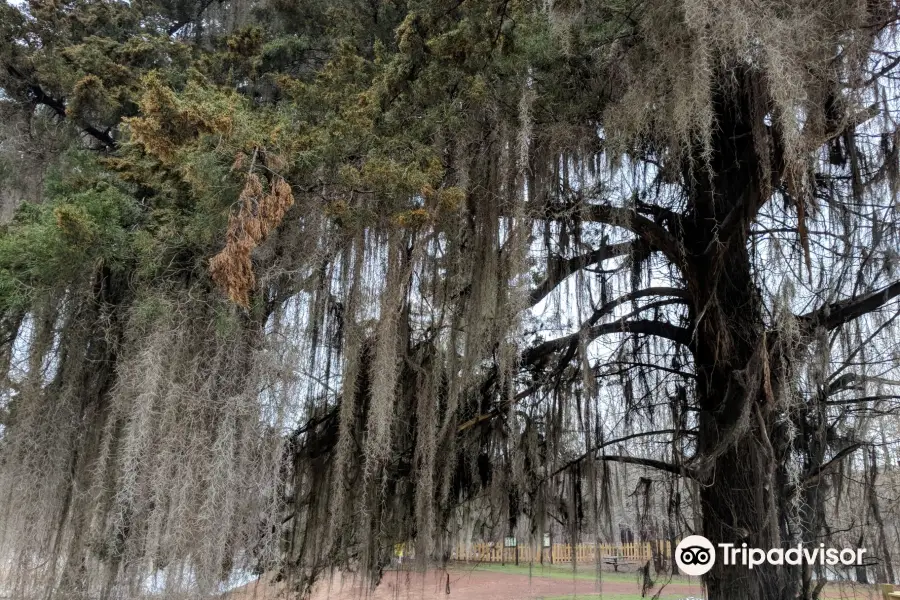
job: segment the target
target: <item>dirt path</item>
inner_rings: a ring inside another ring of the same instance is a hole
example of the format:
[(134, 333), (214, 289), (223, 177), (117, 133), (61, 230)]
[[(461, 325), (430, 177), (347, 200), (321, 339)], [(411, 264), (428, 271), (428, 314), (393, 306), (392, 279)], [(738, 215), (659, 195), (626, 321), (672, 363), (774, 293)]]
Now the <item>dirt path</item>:
[[(591, 579), (572, 579), (556, 577), (529, 577), (524, 575), (475, 570), (451, 570), (449, 575), (450, 594), (446, 594), (448, 572), (430, 571), (425, 574), (395, 571), (387, 573), (374, 594), (365, 594), (360, 588), (349, 583), (321, 587), (314, 596), (314, 600), (351, 600), (365, 597), (371, 600), (519, 600), (602, 594), (613, 600), (619, 595), (640, 595), (640, 587), (637, 582), (603, 581), (599, 584)], [(275, 587), (261, 583), (257, 585), (252, 584), (228, 594), (228, 600), (268, 600), (278, 598)], [(701, 586), (679, 583), (666, 586), (662, 598), (701, 596)]]

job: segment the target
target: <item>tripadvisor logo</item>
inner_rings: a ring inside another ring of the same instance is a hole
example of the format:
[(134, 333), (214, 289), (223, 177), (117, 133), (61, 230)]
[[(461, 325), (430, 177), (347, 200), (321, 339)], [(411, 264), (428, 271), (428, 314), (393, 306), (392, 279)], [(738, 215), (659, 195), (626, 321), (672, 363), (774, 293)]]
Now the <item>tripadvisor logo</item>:
[[(721, 564), (728, 566), (740, 565), (751, 569), (762, 564), (779, 565), (798, 565), (802, 564), (835, 566), (839, 564), (850, 566), (862, 565), (866, 549), (846, 549), (825, 548), (824, 544), (811, 548), (806, 548), (801, 544), (787, 549), (777, 548), (766, 550), (758, 548), (749, 548), (746, 543), (737, 546), (731, 543), (721, 543), (717, 545), (721, 555)], [(716, 561), (717, 549), (706, 537), (695, 535), (684, 538), (676, 547), (675, 560), (680, 570), (685, 574), (691, 576), (703, 575), (711, 570)]]
[(681, 571), (687, 575), (692, 576), (698, 576), (707, 573), (712, 567), (715, 561), (716, 553), (715, 548), (711, 542), (705, 537), (697, 535), (693, 535), (685, 538), (678, 544), (675, 554), (675, 561)]

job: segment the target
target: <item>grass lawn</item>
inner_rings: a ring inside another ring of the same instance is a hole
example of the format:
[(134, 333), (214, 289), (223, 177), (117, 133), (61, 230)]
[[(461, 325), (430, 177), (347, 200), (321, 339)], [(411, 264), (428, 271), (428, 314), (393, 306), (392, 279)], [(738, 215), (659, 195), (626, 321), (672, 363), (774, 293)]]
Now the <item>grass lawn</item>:
[[(462, 570), (471, 569), (475, 570), (546, 578), (595, 581), (596, 572), (594, 564), (579, 565), (574, 573), (571, 565), (509, 565), (503, 565), (496, 563), (484, 563), (474, 564), (458, 563), (455, 569)], [(599, 594), (548, 596), (541, 600), (645, 600), (652, 597), (652, 592), (643, 598), (640, 594), (640, 579), (637, 573), (621, 573), (602, 571), (601, 582), (623, 585), (634, 585), (633, 592), (610, 591)], [(823, 598), (830, 600), (880, 600), (881, 596), (873, 586), (846, 584), (830, 584), (824, 589)], [(656, 580), (657, 585), (667, 584), (667, 588), (663, 590), (659, 600), (680, 600), (691, 595), (683, 592), (669, 591), (668, 585), (699, 585), (699, 578), (691, 578), (680, 576), (661, 577)], [(694, 593), (695, 597), (702, 598), (704, 594)]]
[[(611, 584), (620, 589), (605, 591), (601, 594), (588, 594), (548, 596), (541, 600), (647, 600), (659, 589), (659, 585), (666, 584), (667, 587), (660, 596), (660, 600), (680, 600), (691, 595), (684, 592), (670, 591), (669, 584), (698, 585), (698, 579), (680, 576), (660, 578), (656, 580), (657, 585), (648, 596), (642, 597), (640, 593), (641, 580), (638, 573), (627, 573), (602, 571), (601, 580), (604, 584)], [(575, 579), (589, 581), (596, 581), (596, 567), (591, 564), (579, 565), (577, 571), (573, 571), (572, 565), (531, 565), (502, 565), (495, 563), (482, 563), (477, 565), (458, 564), (457, 568), (529, 576), (539, 578), (549, 578), (567, 580)], [(629, 591), (620, 591), (626, 585)]]
[[(577, 570), (573, 572), (572, 565), (545, 565), (535, 564), (530, 567), (526, 565), (501, 565), (497, 563), (480, 563), (476, 565), (462, 563), (458, 563), (457, 569), (473, 568), (479, 570), (502, 573), (528, 575), (535, 577), (547, 577), (565, 579), (595, 580), (597, 575), (595, 566), (591, 564), (578, 565)], [(601, 577), (602, 581), (640, 584), (640, 575), (636, 573), (613, 572), (603, 571)], [(670, 577), (660, 577), (656, 579), (659, 583), (666, 582), (673, 584), (699, 584), (699, 578), (690, 578), (679, 575)]]
[[(823, 597), (827, 600), (881, 600), (881, 596), (870, 586), (866, 588), (847, 589), (827, 588)], [(638, 593), (621, 593), (614, 592), (601, 594), (549, 596), (540, 600), (648, 600), (653, 595), (642, 596)], [(665, 592), (659, 596), (660, 600), (681, 600), (686, 597), (683, 593), (669, 593)], [(696, 598), (706, 597), (701, 595)]]
[[(582, 595), (574, 596), (570, 595), (546, 597), (540, 600), (647, 600), (652, 598), (652, 594), (645, 596), (638, 594), (606, 593), (602, 595)], [(658, 597), (662, 600), (680, 600), (686, 597), (682, 594), (668, 594), (664, 593)]]

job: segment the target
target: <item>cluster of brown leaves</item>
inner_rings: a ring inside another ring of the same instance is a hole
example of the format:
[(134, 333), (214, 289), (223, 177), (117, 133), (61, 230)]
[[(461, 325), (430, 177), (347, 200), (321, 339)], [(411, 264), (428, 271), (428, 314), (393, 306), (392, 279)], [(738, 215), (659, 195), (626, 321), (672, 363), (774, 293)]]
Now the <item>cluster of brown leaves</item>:
[(273, 177), (269, 192), (265, 194), (262, 181), (256, 174), (251, 172), (239, 198), (240, 208), (238, 213), (230, 215), (225, 248), (211, 259), (209, 267), (210, 274), (215, 282), (229, 297), (232, 301), (244, 307), (249, 306), (249, 295), (255, 284), (251, 258), (252, 252), (282, 220), (286, 212), (294, 204), (294, 198), (289, 184), (281, 177)]

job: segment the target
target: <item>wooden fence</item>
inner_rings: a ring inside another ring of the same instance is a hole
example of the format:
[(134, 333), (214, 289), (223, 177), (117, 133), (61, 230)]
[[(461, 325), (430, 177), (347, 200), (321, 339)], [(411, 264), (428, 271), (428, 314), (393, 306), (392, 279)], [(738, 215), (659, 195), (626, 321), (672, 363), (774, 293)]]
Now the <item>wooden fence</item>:
[(671, 555), (671, 543), (665, 540), (660, 541), (611, 545), (579, 544), (574, 546), (569, 544), (553, 544), (549, 546), (541, 547), (524, 544), (513, 547), (487, 542), (460, 545), (451, 555), (452, 559), (462, 561), (513, 564), (534, 562), (539, 563), (570, 563), (574, 560), (578, 563), (595, 563), (598, 559), (607, 560), (615, 557), (621, 562), (631, 562), (641, 564), (653, 560), (654, 554), (668, 559)]

